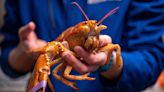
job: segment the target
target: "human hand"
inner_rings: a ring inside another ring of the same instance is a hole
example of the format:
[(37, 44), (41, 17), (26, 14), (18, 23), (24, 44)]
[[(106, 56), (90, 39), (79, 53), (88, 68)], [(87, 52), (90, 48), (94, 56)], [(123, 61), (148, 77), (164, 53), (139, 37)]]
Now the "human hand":
[(19, 37), (20, 41), (19, 45), (23, 46), (22, 47), (22, 50), (27, 51), (27, 52), (32, 50), (35, 49), (40, 48), (46, 45), (48, 43), (45, 41), (37, 38), (37, 36), (35, 32), (35, 27), (36, 27), (34, 23), (35, 22), (31, 22), (29, 23), (28, 24), (24, 26), (19, 29)]
[[(79, 57), (81, 57), (80, 60), (78, 59), (69, 52), (64, 52), (63, 51), (62, 56), (68, 63), (69, 64), (77, 71), (81, 73), (92, 72), (96, 71), (99, 67), (104, 65), (106, 61), (107, 57), (107, 54), (104, 52), (99, 52), (95, 54), (96, 53), (90, 53), (85, 50), (81, 47), (80, 46), (76, 46), (74, 49), (74, 50)], [(100, 47), (105, 46), (107, 44), (112, 43), (112, 41), (110, 37), (106, 35), (100, 35)]]
[(27, 72), (32, 70), (37, 57), (38, 57), (38, 53), (34, 52), (31, 52), (31, 50), (35, 49), (40, 48), (46, 45), (46, 42), (44, 40), (38, 39), (35, 32), (34, 31), (36, 26), (35, 25), (33, 22), (32, 22), (28, 23), (28, 24), (24, 26), (19, 29), (19, 37), (20, 41), (17, 47), (13, 49), (10, 53), (9, 58), (9, 63), (13, 69), (14, 69), (19, 72)]

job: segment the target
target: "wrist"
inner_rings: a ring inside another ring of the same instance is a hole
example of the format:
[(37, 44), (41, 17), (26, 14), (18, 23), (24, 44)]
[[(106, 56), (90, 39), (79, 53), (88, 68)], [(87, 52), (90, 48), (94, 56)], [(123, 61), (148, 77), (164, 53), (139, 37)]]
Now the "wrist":
[[(101, 72), (101, 75), (106, 78), (110, 80), (117, 80), (119, 77), (121, 73), (123, 65), (123, 62), (120, 67), (119, 65), (118, 67), (117, 62), (122, 62), (122, 58), (120, 55), (121, 61), (117, 61), (116, 58), (116, 52), (111, 53), (113, 54), (113, 62), (111, 66), (107, 71)], [(111, 59), (110, 58), (110, 60), (111, 60)]]
[(114, 60), (115, 57), (113, 53), (112, 53), (110, 57), (109, 63), (99, 67), (96, 71), (96, 72), (100, 72), (101, 73), (107, 71), (112, 67)]
[(36, 55), (35, 55), (32, 53), (28, 53), (26, 49), (25, 51), (25, 48), (21, 45), (23, 44), (20, 44), (10, 52), (9, 57), (9, 64), (11, 67), (11, 68), (20, 73), (28, 72), (32, 70), (33, 68), (34, 63), (36, 59)]

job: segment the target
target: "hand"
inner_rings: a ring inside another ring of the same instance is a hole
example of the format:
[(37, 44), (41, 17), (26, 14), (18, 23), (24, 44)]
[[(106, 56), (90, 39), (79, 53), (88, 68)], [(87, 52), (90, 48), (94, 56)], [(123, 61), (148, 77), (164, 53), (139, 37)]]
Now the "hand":
[(37, 38), (37, 36), (34, 30), (35, 30), (35, 24), (32, 22), (28, 23), (28, 24), (24, 26), (19, 29), (19, 35), (20, 41), (19, 45), (23, 46), (22, 47), (22, 50), (27, 51), (27, 52), (32, 50), (33, 49), (41, 48), (41, 47), (45, 46), (47, 42), (43, 40)]
[(13, 49), (10, 53), (9, 58), (9, 63), (13, 69), (14, 69), (19, 72), (28, 72), (32, 70), (37, 57), (38, 57), (38, 53), (34, 52), (28, 53), (33, 49), (35, 49), (40, 48), (46, 45), (46, 42), (44, 40), (38, 39), (36, 35), (34, 29), (35, 31), (35, 24), (32, 22), (28, 23), (28, 24), (24, 26), (19, 29), (19, 35), (20, 41), (17, 47)]
[[(99, 52), (95, 54), (96, 53), (90, 53), (86, 51), (81, 47), (80, 46), (76, 46), (74, 49), (74, 50), (79, 57), (81, 57), (81, 60), (77, 59), (76, 57), (72, 55), (68, 52), (64, 52), (63, 51), (62, 56), (68, 63), (69, 64), (77, 71), (81, 73), (92, 72), (96, 71), (99, 67), (104, 65), (106, 61), (107, 57), (106, 53), (104, 52)], [(100, 35), (100, 47), (110, 43), (112, 43), (112, 41), (110, 37), (106, 35)]]

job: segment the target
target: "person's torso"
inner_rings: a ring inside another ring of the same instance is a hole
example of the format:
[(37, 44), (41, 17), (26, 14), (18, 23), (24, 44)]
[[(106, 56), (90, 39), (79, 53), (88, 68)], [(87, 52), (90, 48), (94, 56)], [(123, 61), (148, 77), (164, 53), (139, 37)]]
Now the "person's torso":
[[(60, 34), (65, 30), (70, 27), (73, 26), (82, 21), (86, 21), (85, 17), (83, 15), (80, 10), (76, 6), (71, 4), (74, 0), (20, 0), (20, 11), (19, 11), (22, 24), (26, 24), (30, 21), (34, 21), (36, 24), (36, 32), (39, 38), (43, 39), (47, 41), (51, 41), (53, 40)], [(111, 10), (118, 6), (121, 8), (114, 14), (105, 19), (102, 24), (106, 25), (108, 27), (107, 30), (105, 30), (100, 33), (105, 34), (106, 34), (112, 37), (113, 43), (117, 43), (121, 44), (122, 34), (125, 29), (124, 26), (125, 21), (126, 17), (125, 15), (128, 7), (129, 1), (116, 0), (99, 0), (99, 2), (95, 3), (97, 0), (86, 0), (77, 0), (77, 3), (82, 7), (89, 18), (91, 20), (95, 20), (99, 21), (106, 14)], [(99, 74), (91, 73), (92, 78), (93, 77), (97, 77), (95, 81), (75, 81), (77, 84), (77, 86), (80, 90), (80, 92), (106, 92), (103, 90), (106, 90), (103, 86), (100, 79), (99, 78)], [(56, 91), (57, 92), (76, 92), (73, 89), (65, 85), (59, 81), (55, 79), (51, 74), (50, 76), (53, 84)]]

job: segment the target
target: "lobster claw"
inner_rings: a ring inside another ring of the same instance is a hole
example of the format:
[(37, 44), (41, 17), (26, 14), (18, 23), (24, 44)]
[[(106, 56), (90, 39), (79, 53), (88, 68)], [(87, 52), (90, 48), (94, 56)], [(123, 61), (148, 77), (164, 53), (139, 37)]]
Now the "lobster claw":
[(45, 92), (45, 89), (47, 85), (47, 81), (44, 80), (42, 81), (31, 89), (30, 92), (36, 92), (41, 89), (43, 88), (43, 92)]
[(97, 47), (98, 49), (99, 43), (99, 37), (95, 36), (97, 37), (93, 36), (89, 36), (86, 41), (84, 45), (85, 49), (90, 52), (92, 51), (93, 53), (96, 49)]
[(40, 55), (36, 63), (34, 70), (30, 79), (29, 84), (27, 90), (27, 92), (35, 92), (39, 90), (43, 90), (43, 92), (44, 92), (47, 85), (48, 77), (48, 76), (50, 73), (50, 64), (46, 62), (47, 60), (45, 55), (43, 54), (41, 55)]

